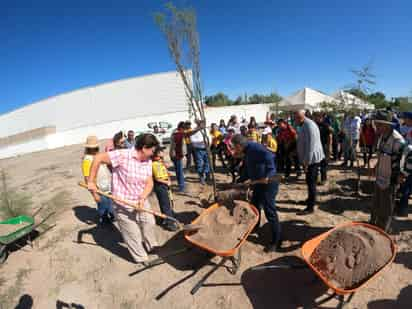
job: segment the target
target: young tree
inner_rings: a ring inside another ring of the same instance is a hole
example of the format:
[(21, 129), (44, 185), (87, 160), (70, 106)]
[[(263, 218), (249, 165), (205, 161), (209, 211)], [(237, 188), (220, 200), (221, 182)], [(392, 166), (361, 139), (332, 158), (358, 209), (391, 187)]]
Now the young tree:
[[(160, 12), (155, 14), (155, 21), (161, 31), (165, 36), (170, 54), (176, 66), (176, 68), (183, 82), (185, 91), (188, 101), (189, 109), (196, 121), (206, 122), (205, 114), (203, 106), (204, 105), (200, 66), (200, 52), (199, 35), (197, 31), (196, 14), (194, 10), (189, 8), (179, 9), (170, 2), (165, 5), (165, 12)], [(210, 143), (205, 127), (201, 132), (207, 148), (209, 163), (211, 163)], [(216, 199), (216, 185), (214, 172), (212, 164), (209, 164), (211, 169), (211, 176), (213, 184), (213, 194)]]

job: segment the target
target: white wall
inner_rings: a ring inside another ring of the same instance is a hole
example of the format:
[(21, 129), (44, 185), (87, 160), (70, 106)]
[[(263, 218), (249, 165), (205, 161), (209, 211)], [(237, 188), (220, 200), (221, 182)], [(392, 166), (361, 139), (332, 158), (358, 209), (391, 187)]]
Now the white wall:
[(156, 114), (163, 114), (177, 112), (183, 112), (187, 110), (187, 103), (183, 84), (177, 72), (167, 72), (122, 80), (78, 90), (46, 99), (0, 116), (0, 137), (4, 137), (43, 127), (54, 126), (58, 132), (89, 126), (94, 126), (105, 123), (148, 116)]
[[(49, 135), (43, 138), (34, 140), (21, 144), (0, 148), (0, 159), (47, 149), (52, 149), (69, 145), (80, 144), (84, 143), (88, 135), (96, 135), (100, 139), (112, 138), (114, 134), (120, 130), (127, 130), (132, 129), (136, 131), (144, 131), (148, 129), (147, 122), (164, 121), (170, 122), (175, 128), (179, 121), (183, 121), (188, 119), (188, 113), (185, 107), (185, 111), (159, 114), (154, 114), (141, 117), (137, 117), (118, 121), (113, 121), (102, 123), (90, 125), (80, 127), (56, 132), (56, 134)], [(208, 125), (214, 122), (218, 123), (220, 119), (224, 119), (226, 123), (231, 115), (235, 114), (240, 118), (246, 118), (248, 121), (251, 116), (255, 116), (258, 122), (262, 122), (265, 120), (266, 112), (269, 111), (269, 106), (265, 104), (256, 104), (254, 105), (247, 105), (223, 107), (206, 108), (205, 112)]]

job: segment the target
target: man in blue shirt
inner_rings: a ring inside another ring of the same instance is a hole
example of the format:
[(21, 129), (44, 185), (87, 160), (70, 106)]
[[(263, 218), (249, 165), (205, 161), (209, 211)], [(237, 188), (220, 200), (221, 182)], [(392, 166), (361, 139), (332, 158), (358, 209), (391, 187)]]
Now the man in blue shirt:
[[(271, 226), (272, 234), (272, 241), (266, 246), (265, 251), (268, 252), (278, 251), (281, 246), (281, 230), (275, 204), (276, 196), (278, 192), (278, 182), (268, 180), (276, 175), (275, 156), (273, 153), (266, 149), (266, 147), (261, 144), (253, 142), (249, 142), (246, 137), (239, 134), (235, 134), (232, 139), (232, 142), (236, 156), (244, 155), (245, 173), (241, 180), (247, 182), (259, 180), (263, 182), (252, 186), (253, 194), (251, 203), (260, 211), (263, 207), (267, 220)], [(259, 228), (260, 222), (260, 216), (259, 221), (257, 228)]]

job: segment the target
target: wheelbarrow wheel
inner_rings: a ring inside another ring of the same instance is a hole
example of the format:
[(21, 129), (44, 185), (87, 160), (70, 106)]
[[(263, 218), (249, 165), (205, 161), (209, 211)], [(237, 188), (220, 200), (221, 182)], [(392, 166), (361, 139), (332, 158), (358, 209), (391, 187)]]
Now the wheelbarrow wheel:
[(8, 252), (7, 247), (6, 245), (1, 245), (0, 243), (0, 264), (3, 264), (6, 260), (8, 256)]

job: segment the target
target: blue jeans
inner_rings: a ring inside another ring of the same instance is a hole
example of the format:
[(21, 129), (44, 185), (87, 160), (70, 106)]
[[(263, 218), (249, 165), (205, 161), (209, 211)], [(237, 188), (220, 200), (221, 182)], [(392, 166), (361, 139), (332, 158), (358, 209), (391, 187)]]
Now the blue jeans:
[(102, 217), (105, 213), (109, 214), (113, 214), (112, 201), (112, 200), (104, 196), (100, 196), (100, 202), (97, 203), (97, 210), (100, 217)]
[[(252, 204), (257, 208), (259, 212), (263, 208), (266, 217), (271, 227), (272, 233), (272, 244), (278, 244), (281, 238), (281, 228), (277, 213), (276, 206), (276, 196), (278, 192), (278, 183), (273, 182), (268, 184), (261, 184), (255, 185), (253, 189)], [(259, 224), (260, 222), (260, 216), (259, 218)]]
[(408, 175), (408, 176), (405, 181), (401, 186), (401, 191), (402, 195), (400, 199), (399, 210), (399, 212), (408, 214), (408, 201), (410, 196), (412, 192), (412, 175)]
[[(165, 184), (158, 182), (154, 181), (154, 191), (158, 200), (161, 211), (164, 214), (171, 217), (174, 217), (174, 213), (172, 207), (172, 203), (169, 192), (169, 187)], [(166, 223), (168, 222), (166, 218)]]
[(196, 169), (198, 174), (200, 178), (202, 178), (209, 175), (210, 171), (210, 168), (208, 156), (206, 149), (195, 148), (194, 151), (195, 151)]
[(179, 159), (172, 159), (173, 162), (176, 174), (177, 181), (178, 183), (179, 191), (184, 191), (185, 187), (185, 180), (183, 170), (183, 164), (182, 159), (178, 160)]

